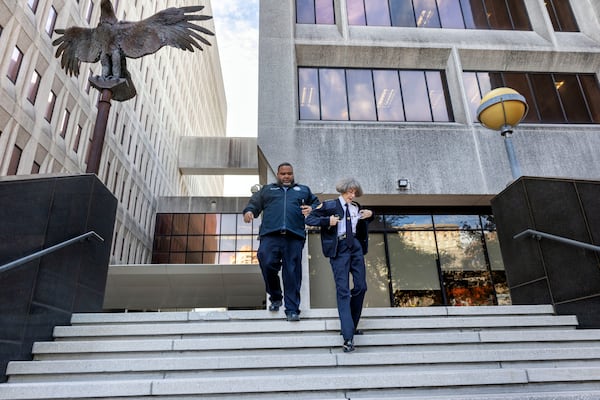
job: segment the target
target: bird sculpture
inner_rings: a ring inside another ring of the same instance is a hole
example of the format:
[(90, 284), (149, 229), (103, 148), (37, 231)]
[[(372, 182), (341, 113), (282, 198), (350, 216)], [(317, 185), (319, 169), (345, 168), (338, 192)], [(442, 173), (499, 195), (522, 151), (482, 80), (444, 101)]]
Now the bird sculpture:
[(179, 49), (192, 51), (196, 49), (203, 50), (199, 42), (209, 46), (210, 42), (201, 35), (215, 35), (210, 30), (190, 22), (210, 20), (213, 16), (192, 14), (202, 10), (205, 6), (172, 7), (161, 11), (143, 20), (135, 22), (118, 21), (111, 0), (101, 0), (101, 13), (99, 22), (96, 28), (71, 27), (66, 29), (56, 29), (55, 32), (60, 35), (52, 44), (57, 47), (55, 57), (61, 59), (61, 66), (69, 76), (79, 76), (81, 62), (92, 63), (100, 61), (102, 66), (101, 76), (90, 78), (90, 82), (98, 89), (110, 88), (113, 92), (113, 100), (124, 101), (134, 97), (136, 91), (126, 66), (126, 58), (139, 58), (156, 52), (164, 46), (168, 45)]

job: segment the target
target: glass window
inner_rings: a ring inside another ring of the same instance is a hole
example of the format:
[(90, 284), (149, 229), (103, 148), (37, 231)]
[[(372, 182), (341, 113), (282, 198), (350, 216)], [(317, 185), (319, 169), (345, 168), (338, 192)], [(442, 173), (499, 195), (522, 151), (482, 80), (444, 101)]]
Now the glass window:
[(314, 68), (298, 68), (299, 82), (299, 98), (300, 120), (320, 120), (320, 113), (319, 106), (320, 102), (318, 86), (318, 70)]
[(388, 5), (388, 0), (371, 0), (365, 2), (365, 10), (367, 25), (372, 26), (390, 26), (390, 21)]
[(40, 0), (28, 0), (27, 3), (30, 8), (33, 12), (34, 14), (36, 13), (39, 1)]
[(577, 23), (571, 8), (569, 0), (545, 0), (545, 4), (554, 29), (556, 32), (575, 32), (579, 31)]
[(554, 76), (554, 84), (557, 90), (566, 115), (567, 122), (574, 123), (583, 123), (591, 121), (591, 119), (579, 83), (576, 75), (556, 74)]
[(413, 0), (414, 8), (416, 19), (416, 27), (436, 28), (440, 28), (441, 26), (437, 9), (436, 0)]
[(512, 30), (512, 25), (509, 13), (504, 0), (484, 0), (484, 6), (487, 11), (487, 15), (489, 26), (494, 29), (508, 30)]
[(94, 6), (94, 4), (93, 0), (89, 0), (89, 1), (86, 13), (86, 18), (85, 18), (88, 24), (90, 23), (93, 10)]
[(23, 57), (23, 54), (19, 48), (16, 45), (13, 49), (10, 62), (8, 69), (7, 77), (12, 81), (10, 82), (16, 83), (20, 69)]
[(63, 138), (65, 138), (68, 126), (68, 124), (70, 117), (70, 111), (67, 109), (65, 109), (62, 116), (61, 127), (59, 133), (59, 135)]
[(321, 120), (348, 120), (348, 112), (345, 79), (345, 71), (341, 69), (325, 69), (319, 69), (320, 94), (321, 102)]
[(388, 266), (386, 262), (386, 251), (384, 233), (371, 233), (369, 236), (369, 252), (365, 255), (366, 277), (368, 290), (365, 296), (364, 303), (364, 307), (391, 307), (389, 292), (390, 294), (390, 280), (388, 274)]
[(300, 24), (315, 24), (315, 7), (314, 0), (296, 0), (296, 22)]
[(481, 222), (478, 215), (457, 215), (451, 214), (453, 215), (434, 215), (433, 219), (436, 230), (466, 230), (481, 229)]
[(423, 71), (401, 71), (400, 74), (402, 94), (405, 101), (405, 112), (407, 121), (432, 121), (432, 116), (430, 108), (428, 92), (425, 79), (425, 75)]
[(593, 122), (600, 123), (600, 102), (596, 100), (600, 98), (600, 85), (598, 80), (595, 75), (581, 75), (579, 76), (581, 84), (582, 90), (586, 99), (590, 112)]
[(507, 4), (512, 21), (512, 29), (517, 30), (532, 30), (526, 8), (523, 0), (507, 0)]
[(189, 214), (173, 214), (173, 223), (172, 234), (175, 235), (183, 235), (187, 234), (188, 230), (188, 228)]
[(427, 71), (425, 72), (429, 95), (429, 103), (430, 103), (433, 116), (433, 121), (438, 122), (446, 122), (450, 121), (449, 114), (450, 104), (446, 99), (445, 92), (440, 72), (436, 71)]
[(31, 174), (39, 174), (41, 168), (40, 164), (34, 161), (32, 165), (32, 167)]
[(315, 0), (316, 24), (334, 24), (335, 20), (333, 6), (333, 0)]
[(372, 121), (377, 120), (375, 109), (373, 90), (373, 79), (370, 70), (361, 69), (359, 70), (347, 70), (346, 77), (348, 88), (348, 92), (350, 119), (355, 121), (358, 120), (367, 120)]
[(27, 98), (30, 102), (31, 104), (35, 104), (41, 80), (41, 75), (35, 70), (34, 70), (31, 77), (28, 92)]
[(204, 234), (204, 227), (205, 215), (203, 214), (190, 214), (189, 223), (189, 228), (188, 233), (191, 235), (200, 235)]
[(461, 12), (461, 8), (459, 0), (437, 0), (438, 10), (442, 28), (454, 28), (463, 29), (465, 28), (465, 24), (463, 20), (463, 16)]
[(51, 122), (56, 101), (56, 96), (54, 92), (50, 91), (47, 102), (47, 105), (45, 115), (45, 119), (49, 122)]
[(388, 70), (373, 70), (373, 78), (375, 90), (375, 95), (378, 119), (381, 121), (405, 121), (402, 100), (402, 94), (400, 90), (398, 71)]
[(82, 128), (81, 125), (78, 125), (73, 146), (73, 151), (76, 153), (78, 153), (81, 136), (82, 132)]
[(355, 25), (362, 26), (366, 25), (366, 18), (364, 6), (364, 0), (347, 0), (347, 9), (348, 21), (350, 25)]
[(221, 217), (221, 228), (219, 232), (220, 234), (225, 235), (235, 234), (236, 232), (236, 227), (237, 215), (235, 214), (222, 214)]
[(393, 26), (402, 27), (415, 27), (416, 25), (415, 16), (411, 0), (390, 0), (390, 13), (392, 24)]
[(47, 34), (51, 37), (52, 36), (56, 21), (57, 16), (57, 12), (53, 5), (50, 9), (48, 15), (48, 16), (46, 20), (45, 30)]
[(22, 150), (18, 145), (14, 145), (13, 151), (11, 157), (9, 165), (7, 172), (7, 175), (16, 175), (18, 171), (18, 169), (22, 154)]
[(565, 122), (565, 120), (560, 102), (555, 85), (554, 81), (551, 75), (547, 74), (531, 74), (530, 77), (532, 87), (535, 97), (538, 111), (542, 121), (550, 123), (558, 123)]

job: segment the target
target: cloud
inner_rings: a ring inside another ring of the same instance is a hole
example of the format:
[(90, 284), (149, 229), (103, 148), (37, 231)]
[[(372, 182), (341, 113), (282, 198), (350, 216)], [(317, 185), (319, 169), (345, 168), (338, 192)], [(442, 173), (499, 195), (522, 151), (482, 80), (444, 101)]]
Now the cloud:
[(228, 110), (227, 136), (256, 136), (258, 89), (258, 0), (218, 0), (212, 2), (213, 13), (227, 100)]

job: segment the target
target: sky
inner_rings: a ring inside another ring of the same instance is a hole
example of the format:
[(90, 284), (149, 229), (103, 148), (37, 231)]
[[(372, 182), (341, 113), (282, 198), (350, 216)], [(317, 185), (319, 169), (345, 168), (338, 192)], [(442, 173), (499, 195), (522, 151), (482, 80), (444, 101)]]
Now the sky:
[[(258, 81), (258, 6), (259, 0), (211, 0), (213, 16), (227, 101), (227, 136), (238, 137), (257, 137)], [(251, 186), (259, 181), (257, 176), (225, 176), (224, 196), (249, 196)]]

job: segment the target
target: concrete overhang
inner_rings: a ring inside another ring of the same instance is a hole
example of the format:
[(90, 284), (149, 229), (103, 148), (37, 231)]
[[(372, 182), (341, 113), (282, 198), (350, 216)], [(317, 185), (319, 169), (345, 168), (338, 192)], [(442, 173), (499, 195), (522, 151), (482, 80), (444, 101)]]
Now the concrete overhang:
[(178, 167), (183, 175), (258, 175), (258, 162), (257, 139), (253, 137), (181, 137), (180, 141)]
[(249, 309), (262, 307), (266, 299), (264, 284), (259, 266), (255, 264), (231, 264), (227, 265), (197, 264), (132, 264), (128, 265), (109, 265), (103, 309), (108, 310), (157, 310), (207, 308), (240, 308)]

